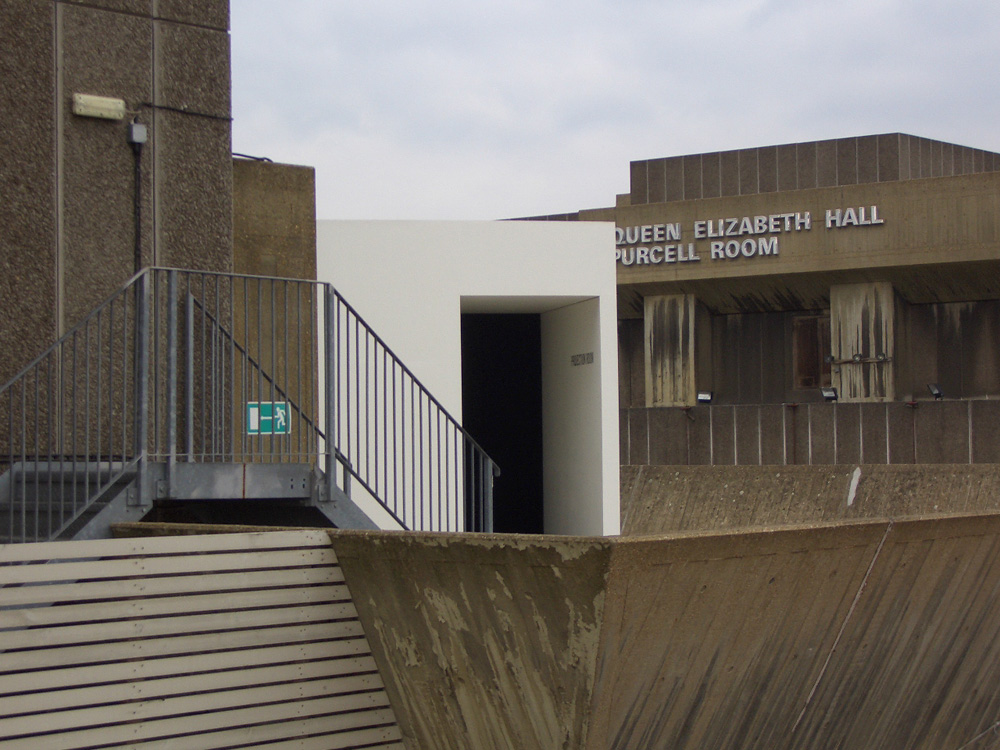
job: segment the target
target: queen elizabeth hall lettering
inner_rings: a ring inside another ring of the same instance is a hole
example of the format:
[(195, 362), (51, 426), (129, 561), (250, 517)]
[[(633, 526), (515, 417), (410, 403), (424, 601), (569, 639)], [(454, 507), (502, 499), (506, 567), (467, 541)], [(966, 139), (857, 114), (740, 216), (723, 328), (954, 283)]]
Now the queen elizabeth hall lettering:
[[(616, 260), (621, 266), (670, 264), (701, 261), (706, 239), (708, 250), (705, 258), (715, 261), (776, 257), (780, 252), (779, 236), (786, 233), (809, 232), (813, 226), (811, 211), (794, 212), (712, 219), (694, 221), (690, 231), (696, 242), (680, 242), (686, 234), (680, 222), (623, 227), (616, 229)], [(824, 226), (826, 230), (884, 224), (877, 205), (868, 206), (826, 209)]]

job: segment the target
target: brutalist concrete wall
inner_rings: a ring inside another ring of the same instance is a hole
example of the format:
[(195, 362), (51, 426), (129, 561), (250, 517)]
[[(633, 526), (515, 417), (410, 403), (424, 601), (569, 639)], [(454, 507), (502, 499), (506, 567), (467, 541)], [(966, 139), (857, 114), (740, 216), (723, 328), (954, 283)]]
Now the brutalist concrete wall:
[(233, 197), (234, 269), (235, 273), (311, 280), (316, 278), (316, 243), (315, 170), (310, 167), (238, 158), (233, 160)]
[(331, 538), (409, 749), (545, 750), (583, 748), (587, 730), (611, 542), (607, 539), (595, 539), (375, 532), (336, 532)]
[(994, 684), (1000, 673), (995, 646), (1000, 635), (1000, 600), (993, 594), (1000, 579), (997, 563), (1000, 518), (993, 515), (685, 538), (623, 541), (614, 548), (602, 621), (601, 645), (586, 747), (595, 750), (666, 747), (678, 750), (886, 748), (982, 748), (996, 746), (992, 733), (1000, 703)]
[[(234, 233), (233, 270), (238, 274), (295, 279), (316, 280), (315, 170), (309, 167), (237, 158), (233, 162), (233, 229)], [(294, 406), (291, 412), (315, 420), (319, 401), (316, 386), (319, 369), (315, 324), (322, 301), (314, 284), (261, 283), (245, 280), (236, 282), (233, 291), (233, 329), (235, 337)], [(234, 398), (238, 404), (270, 398), (267, 386), (258, 382), (257, 389), (245, 383), (234, 384)], [(300, 419), (294, 419), (300, 423), (292, 426), (292, 450), (304, 451), (309, 442), (307, 436), (311, 428)]]
[(53, 51), (54, 4), (35, 0), (11, 0), (0, 5), (0, 113), (0, 295), (0, 384), (8, 379), (40, 349), (46, 338), (51, 338), (56, 329), (54, 295), (56, 215), (53, 209), (55, 190), (55, 143), (52, 137), (56, 120), (52, 100), (56, 80), (51, 62)]
[[(232, 270), (232, 189), (228, 6), (227, 0), (106, 0), (90, 3), (67, 0), (11, 0), (0, 5), (0, 68), (3, 82), (0, 112), (0, 249), (0, 316), (3, 320), (0, 383), (127, 280), (134, 270), (134, 156), (126, 138), (127, 122), (134, 116), (150, 130), (141, 158), (141, 263), (211, 270)], [(74, 92), (123, 99), (130, 114), (123, 120), (99, 119), (72, 114)]]
[(927, 750), (995, 747), (1000, 675), (1000, 514), (973, 515), (679, 536), (592, 539), (331, 532), (332, 541), (409, 750), (475, 749), (696, 750), (907, 748)]
[(891, 133), (813, 142), (796, 143), (739, 150), (635, 161), (630, 164), (631, 186), (630, 205), (806, 189), (980, 173), (1000, 170), (1000, 154), (900, 133)]
[(621, 471), (622, 534), (626, 536), (694, 532), (716, 532), (725, 530), (910, 517), (937, 514), (965, 514), (1000, 511), (1000, 464), (977, 465), (751, 466), (708, 467), (622, 466)]

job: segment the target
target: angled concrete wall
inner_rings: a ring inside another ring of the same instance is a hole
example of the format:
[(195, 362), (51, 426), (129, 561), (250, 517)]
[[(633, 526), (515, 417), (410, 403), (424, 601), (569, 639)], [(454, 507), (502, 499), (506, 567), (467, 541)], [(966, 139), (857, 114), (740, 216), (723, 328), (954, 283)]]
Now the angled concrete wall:
[(582, 747), (588, 726), (611, 545), (610, 540), (464, 535), (334, 533), (332, 540), (382, 674), (408, 748), (462, 750), (496, 748), (542, 749)]
[(665, 748), (701, 750), (875, 748), (992, 748), (1000, 701), (995, 686), (1000, 678), (1000, 514), (638, 539), (599, 539), (332, 532), (332, 540), (409, 749), (585, 748), (589, 750)]

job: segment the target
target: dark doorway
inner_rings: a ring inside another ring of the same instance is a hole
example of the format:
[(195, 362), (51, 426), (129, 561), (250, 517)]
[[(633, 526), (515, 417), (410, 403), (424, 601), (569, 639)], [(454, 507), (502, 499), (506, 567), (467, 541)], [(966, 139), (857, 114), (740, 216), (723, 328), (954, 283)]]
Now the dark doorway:
[(494, 530), (498, 532), (521, 533), (543, 533), (542, 409), (541, 386), (541, 347), (540, 314), (463, 314), (462, 319), (462, 353), (463, 425), (499, 466), (502, 473), (494, 483)]

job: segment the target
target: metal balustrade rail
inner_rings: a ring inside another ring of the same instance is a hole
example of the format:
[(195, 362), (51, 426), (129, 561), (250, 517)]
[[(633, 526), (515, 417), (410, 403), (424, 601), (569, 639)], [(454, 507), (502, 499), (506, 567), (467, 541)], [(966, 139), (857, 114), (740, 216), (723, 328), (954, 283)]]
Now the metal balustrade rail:
[[(8, 541), (37, 541), (65, 535), (101, 499), (127, 485), (131, 504), (147, 505), (156, 497), (169, 497), (178, 464), (288, 463), (313, 466), (318, 478), (318, 501), (330, 501), (342, 491), (383, 526), (411, 529), (489, 531), (492, 527), (492, 482), (498, 471), (489, 457), (329, 283), (153, 268), (142, 271), (0, 389), (0, 534)], [(163, 480), (152, 481), (151, 465), (164, 466)]]
[(0, 532), (8, 542), (40, 541), (58, 537), (92, 504), (121, 482), (134, 476), (138, 467), (136, 445), (142, 432), (135, 368), (141, 364), (137, 358), (136, 333), (142, 323), (137, 320), (143, 309), (142, 286), (135, 277), (0, 389)]

